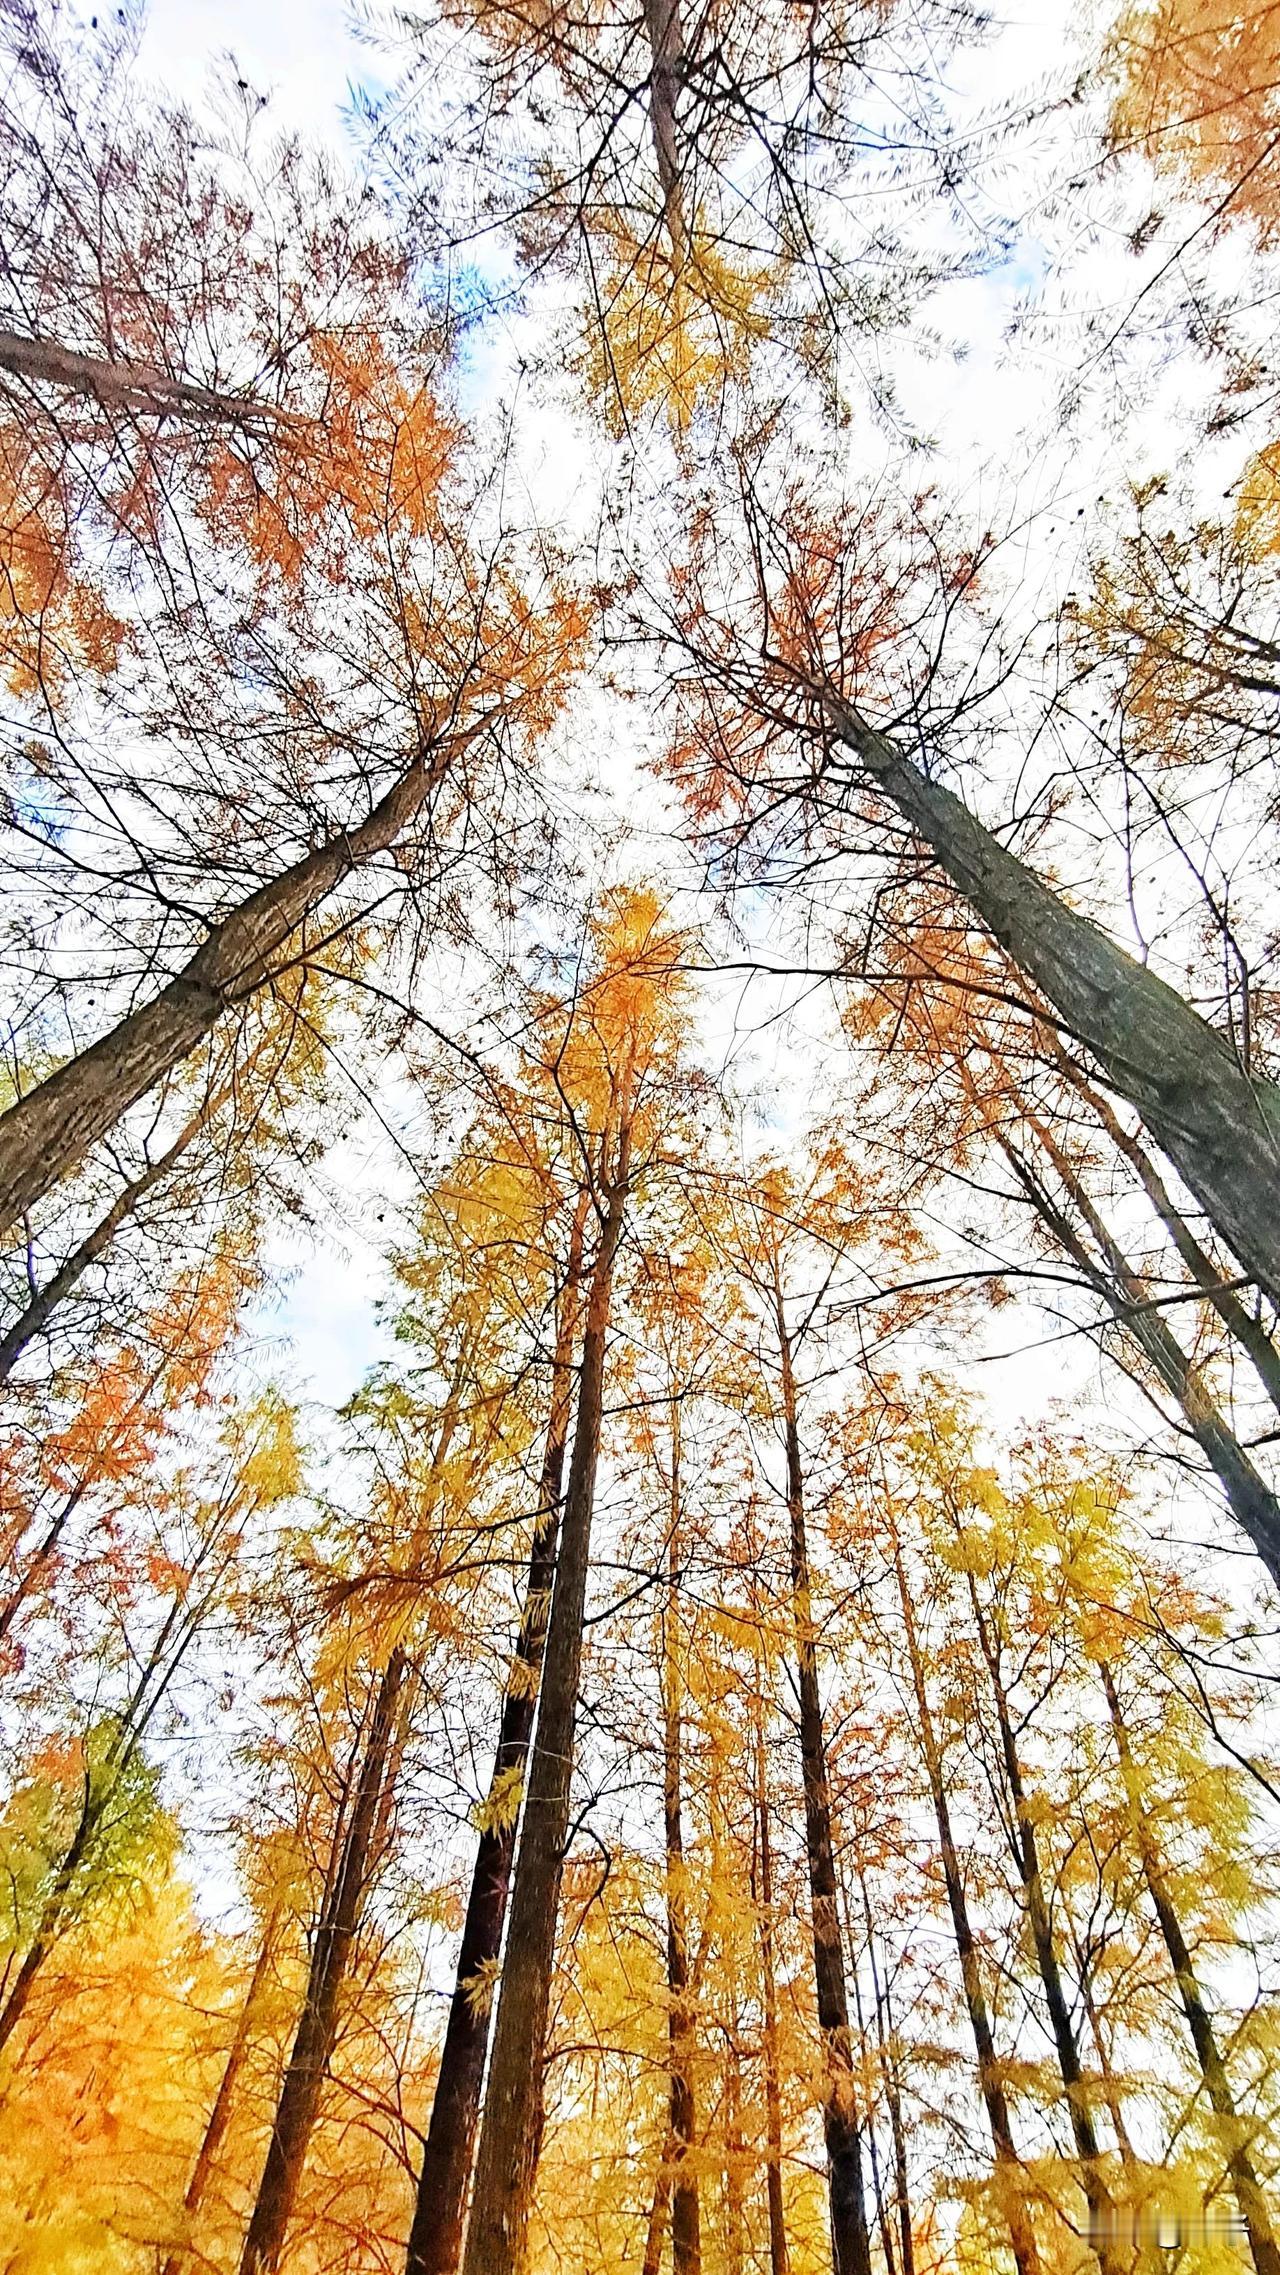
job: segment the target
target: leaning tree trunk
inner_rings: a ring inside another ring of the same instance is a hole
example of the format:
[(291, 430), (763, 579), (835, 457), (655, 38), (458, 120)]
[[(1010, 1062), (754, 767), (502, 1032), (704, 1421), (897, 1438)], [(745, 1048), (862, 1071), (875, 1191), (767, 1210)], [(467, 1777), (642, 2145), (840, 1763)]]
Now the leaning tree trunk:
[(24, 1310), (0, 1339), (0, 1384), (7, 1380), (19, 1357), (46, 1326), (56, 1307), (70, 1294), (92, 1265), (106, 1252), (120, 1228), (131, 1217), (148, 1194), (165, 1179), (201, 1133), (234, 1094), (238, 1083), (264, 1053), (265, 1042), (251, 1054), (246, 1067), (238, 1070), (207, 1097), (183, 1125), (168, 1147), (119, 1193), (116, 1199), (47, 1281), (31, 1297)]
[(195, 424), (303, 426), (308, 423), (264, 400), (219, 390), (129, 359), (96, 357), (44, 337), (20, 334), (4, 327), (0, 332), (0, 368), (30, 384), (48, 385), (66, 393), (96, 399), (106, 411), (179, 418)]
[(1131, 1103), (1231, 1250), (1273, 1299), (1280, 1302), (1280, 1090), (1245, 1076), (1230, 1046), (1174, 989), (1124, 951), (1003, 846), (952, 792), (927, 776), (890, 738), (872, 729), (849, 702), (830, 694), (820, 697), (827, 725), (855, 754), (874, 784), (933, 851), (940, 865), (998, 943), (1035, 985), (1072, 1035), (1087, 1047), (1112, 1088)]
[(536, 2166), (538, 2124), (562, 1865), (567, 1838), (594, 1494), (601, 1438), (605, 1352), (615, 1260), (626, 1208), (629, 1144), (623, 1134), (615, 1183), (608, 1189), (600, 1245), (587, 1293), (575, 1433), (545, 1654), (543, 1681), (511, 1898), (510, 1917), (463, 2264), (464, 2275), (522, 2275)]
[(689, 2162), (696, 2138), (696, 2112), (693, 2061), (694, 2020), (690, 2002), (687, 1918), (682, 1809), (682, 1675), (679, 1652), (677, 1591), (680, 1562), (680, 1428), (678, 1404), (671, 1401), (671, 1481), (667, 1600), (663, 1624), (664, 1785), (663, 1790), (666, 1881), (670, 2141), (672, 2166), (670, 2215), (673, 2275), (701, 2275), (700, 2205), (697, 2180)]
[(1221, 1275), (1174, 1200), (1147, 1149), (1124, 1126), (1106, 1098), (1098, 1092), (1055, 1034), (1046, 1037), (1048, 1050), (1067, 1081), (1098, 1118), (1113, 1144), (1135, 1171), (1152, 1206), (1177, 1254), (1250, 1360), (1273, 1406), (1280, 1414), (1280, 1351), (1234, 1290), (1223, 1282)]
[(680, 0), (643, 0), (643, 17), (650, 51), (649, 118), (656, 165), (663, 197), (663, 219), (671, 250), (673, 266), (677, 274), (686, 267), (690, 250), (685, 212), (675, 110), (685, 59)]
[(38, 1978), (65, 1927), (77, 1876), (91, 1853), (112, 1794), (112, 1781), (105, 1777), (96, 1790), (86, 1768), (81, 1806), (74, 1834), (62, 1858), (42, 1908), (31, 1942), (0, 2010), (0, 2050), (7, 2044), (23, 2017)]
[(518, 1636), (504, 1698), (483, 1830), (478, 1844), (408, 2246), (407, 2275), (454, 2275), (461, 2255), (467, 2192), (488, 2040), (492, 1990), (506, 1916), (521, 1786), (524, 1780), (544, 1652), (547, 1611), (554, 1576), (572, 1388), (572, 1368), (586, 1203), (585, 1192), (573, 1219), (566, 1276), (557, 1311), (547, 1435)]
[(843, 1948), (838, 1909), (827, 1760), (817, 1672), (796, 1395), (790, 1343), (780, 1286), (775, 1292), (775, 1323), (779, 1341), (791, 1546), (791, 1576), (816, 1999), (825, 2065), (823, 2120), (827, 2154), (834, 2275), (870, 2275), (871, 2261)]
[(982, 1980), (976, 1938), (971, 1924), (951, 1822), (940, 1751), (929, 1704), (913, 1611), (900, 1551), (895, 1541), (893, 1555), (919, 1722), (919, 1738), (938, 1829), (940, 1858), (957, 1947), (967, 2010), (976, 2051), (979, 2087), (992, 2136), (1000, 2207), (1008, 2225), (1018, 2275), (1039, 2275), (1039, 2259), (1034, 2230), (1027, 2209), (1005, 2091), (998, 2064)]
[(766, 2117), (766, 2166), (771, 2275), (790, 2275), (782, 2184), (782, 2141), (774, 1929), (774, 1894), (762, 1706), (758, 1697), (753, 1717), (754, 1799), (757, 1839), (758, 1885), (751, 1888), (758, 1923), (761, 1955), (762, 2013)]
[(968, 1574), (968, 1588), (979, 1641), (995, 1702), (1002, 1760), (1014, 1815), (1015, 1859), (1062, 2079), (1090, 2219), (1091, 2237), (1104, 2275), (1128, 2275), (1127, 2263), (1116, 2251), (1117, 2227), (1114, 2202), (1107, 2185), (1081, 2058), (1056, 1950), (1044, 1887), (1034, 1815), (1029, 1806), (997, 1644), (981, 1608), (973, 1575)]
[(1130, 1820), (1144, 1875), (1174, 1976), (1248, 2239), (1257, 2275), (1280, 2275), (1280, 2249), (1268, 2205), (1249, 2149), (1248, 2129), (1240, 2117), (1208, 2009), (1177, 1912), (1170, 1896), (1162, 1863), (1150, 1826), (1111, 1667), (1101, 1659), (1097, 1663), (1112, 1723)]
[(1030, 1125), (1054, 1167), (1060, 1183), (1088, 1227), (1104, 1261), (1097, 1264), (1064, 1215), (1006, 1137), (998, 1141), (1031, 1202), (1065, 1253), (1074, 1261), (1180, 1407), (1188, 1429), (1221, 1484), (1231, 1510), (1275, 1580), (1280, 1586), (1280, 1504), (1213, 1400), (1197, 1367), (1151, 1301), (1147, 1290), (1114, 1239), (1048, 1127), (1033, 1117)]
[[(183, 2199), (188, 2235), (203, 2200), (233, 2113), (238, 2085), (250, 2050), (264, 1982), (275, 1955), (278, 1913), (273, 1912), (266, 1924), (248, 1990), (242, 2004), (227, 2057)], [(188, 2246), (180, 2246), (168, 2253), (161, 2275), (180, 2275), (184, 2260), (192, 2255)]]
[(406, 1669), (406, 1656), (399, 1646), (390, 1655), (378, 1687), (349, 1821), (337, 1868), (313, 1946), (303, 2006), (277, 2106), (265, 2164), (241, 2256), (240, 2275), (264, 2275), (278, 2267), (336, 2037), (341, 1990), (348, 1974), (374, 1859), (375, 1833), (383, 1808), (397, 1704)]
[(0, 1233), (76, 1167), (90, 1149), (115, 1126), (132, 1105), (188, 1057), (233, 1005), (244, 1002), (272, 979), (272, 957), (306, 919), (356, 868), (392, 846), (425, 807), (469, 733), (465, 731), (424, 749), (357, 827), (339, 832), (250, 895), (216, 924), (186, 964), (154, 997), (65, 1064), (0, 1116)]

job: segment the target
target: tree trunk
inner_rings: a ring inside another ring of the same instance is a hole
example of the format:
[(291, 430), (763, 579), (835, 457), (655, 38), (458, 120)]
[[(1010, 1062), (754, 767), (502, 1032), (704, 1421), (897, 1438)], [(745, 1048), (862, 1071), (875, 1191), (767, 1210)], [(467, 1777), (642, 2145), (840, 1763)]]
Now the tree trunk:
[(826, 718), (883, 793), (934, 852), (942, 868), (987, 928), (1097, 1062), (1110, 1086), (1132, 1104), (1230, 1249), (1275, 1302), (1280, 1300), (1280, 1090), (1245, 1076), (1229, 1044), (1175, 990), (1127, 953), (1002, 846), (952, 792), (925, 775), (891, 739), (871, 729), (847, 700), (826, 696)]
[[(867, 2120), (866, 2135), (876, 2212), (877, 2224), (887, 2275), (897, 2275), (895, 2250), (890, 2226), (875, 2126), (875, 2114), (869, 2077), (866, 2083)], [(866, 2045), (866, 2025), (858, 1971), (856, 1962), (851, 1966), (856, 2018), (860, 2040)], [(847, 1886), (845, 1896), (847, 1916)]]
[(378, 1687), (349, 1824), (313, 1946), (304, 2003), (277, 2106), (267, 2156), (240, 2261), (240, 2275), (264, 2275), (278, 2267), (336, 2037), (341, 1989), (347, 1976), (374, 1861), (374, 1834), (382, 1808), (398, 1700), (406, 1668), (405, 1654), (399, 1646), (391, 1653)]
[(743, 2176), (743, 2144), (741, 2126), (741, 2064), (737, 2001), (735, 1996), (733, 2003), (733, 2037), (727, 2042), (724, 2078), (725, 2115), (724, 2217), (724, 2275), (745, 2275), (746, 2257)]
[(0, 328), (0, 368), (32, 383), (50, 384), (75, 395), (93, 397), (109, 412), (125, 411), (153, 416), (175, 416), (198, 425), (209, 422), (247, 427), (255, 425), (303, 425), (296, 416), (252, 397), (234, 395), (125, 359), (103, 359), (67, 347), (58, 342)]
[[(161, 1182), (234, 1092), (247, 1067), (228, 1079), (206, 1098), (162, 1154), (124, 1187), (114, 1202), (43, 1287), (35, 1293), (20, 1316), (0, 1340), (0, 1384), (7, 1380), (18, 1358), (44, 1328), (56, 1307), (74, 1288), (92, 1264), (105, 1253), (115, 1235), (150, 1191)], [(249, 1067), (261, 1055), (262, 1047), (250, 1056)]]
[(1118, 1753), (1131, 1823), (1143, 1871), (1168, 1955), (1247, 2235), (1257, 2275), (1280, 2275), (1280, 2246), (1250, 2152), (1247, 2125), (1241, 2120), (1210, 2016), (1178, 1915), (1171, 1899), (1157, 1846), (1151, 1833), (1113, 1674), (1106, 1661), (1097, 1661)]
[(1244, 1348), (1273, 1406), (1280, 1412), (1280, 1351), (1234, 1291), (1223, 1283), (1221, 1276), (1174, 1201), (1149, 1153), (1121, 1122), (1108, 1101), (1093, 1086), (1054, 1033), (1046, 1037), (1049, 1050), (1066, 1079), (1096, 1115), (1119, 1152), (1134, 1169), (1177, 1254), (1219, 1314), (1229, 1332)]
[(1082, 2003), (1089, 2025), (1103, 2090), (1122, 2162), (1128, 2168), (1136, 2167), (1137, 2157), (1124, 2115), (1122, 2097), (1105, 2041), (1101, 2018), (1090, 1986), (1085, 1958), (1077, 1939), (1076, 1948), (1077, 1971)]
[(876, 2012), (877, 2043), (889, 2114), (894, 2155), (895, 2191), (902, 2275), (915, 2275), (914, 2242), (911, 2217), (908, 2166), (899, 2085), (892, 2047), (892, 2028), (887, 1985), (882, 1985), (877, 1962), (869, 1899), (864, 1877), (858, 1872)]
[[(242, 2005), (227, 2058), (182, 2203), (189, 2227), (198, 2213), (232, 2115), (239, 2080), (252, 2043), (253, 2028), (264, 1981), (275, 1954), (275, 1938), (278, 1915), (273, 1913), (267, 1922), (246, 1997)], [(186, 2244), (169, 2252), (161, 2275), (181, 2275), (182, 2262), (189, 2256)]]
[(968, 1574), (968, 1589), (979, 1641), (995, 1701), (1002, 1760), (1014, 1815), (1014, 1854), (1061, 2074), (1090, 2220), (1090, 2236), (1104, 2275), (1129, 2275), (1127, 2262), (1116, 2254), (1117, 2227), (1113, 2200), (1106, 2181), (1082, 2063), (1054, 1941), (1039, 1855), (1035, 1821), (1029, 1807), (1001, 1665), (999, 1644), (981, 1608), (973, 1574)]
[(919, 1737), (938, 1828), (940, 1857), (959, 1958), (967, 2010), (976, 2051), (979, 2085), (993, 2141), (999, 2201), (1008, 2225), (1018, 2275), (1039, 2275), (1038, 2250), (1025, 2199), (1004, 2086), (1000, 2076), (982, 1982), (977, 1945), (970, 1920), (950, 1818), (940, 1752), (929, 1706), (911, 1601), (899, 1547), (895, 1541), (893, 1554), (919, 1721)]
[(782, 2185), (781, 2105), (777, 2036), (777, 2008), (774, 1948), (774, 1904), (771, 1842), (761, 1701), (758, 1697), (753, 1717), (754, 1787), (759, 1884), (751, 1890), (759, 1927), (761, 1958), (763, 2042), (765, 2085), (767, 2160), (766, 2167), (770, 2249), (770, 2275), (790, 2275)]
[(0, 2050), (5, 2046), (24, 2015), (33, 1987), (62, 1929), (76, 1875), (89, 1854), (112, 1791), (112, 1780), (105, 1776), (96, 1793), (86, 1767), (82, 1802), (76, 1829), (59, 1866), (29, 1946), (0, 2013)]
[(791, 1575), (816, 1997), (826, 2072), (823, 2117), (828, 2164), (834, 2275), (870, 2275), (870, 2250), (843, 1950), (838, 1911), (829, 1786), (814, 1637), (796, 1396), (790, 1344), (781, 1290), (775, 1289), (775, 1321), (779, 1342), (791, 1544)]
[(690, 249), (685, 219), (675, 112), (675, 105), (684, 65), (684, 46), (680, 0), (643, 0), (644, 22), (650, 50), (649, 113), (656, 165), (663, 198), (663, 218), (677, 274), (686, 267)]
[(999, 1142), (1031, 1201), (1061, 1247), (1079, 1267), (1182, 1410), (1189, 1431), (1220, 1482), (1231, 1510), (1280, 1587), (1280, 1505), (1211, 1397), (1197, 1368), (1161, 1315), (1100, 1216), (1050, 1129), (1038, 1117), (1027, 1118), (1072, 1204), (1086, 1223), (1104, 1260), (1101, 1268), (1010, 1142), (1002, 1136)]
[(642, 2275), (660, 2275), (662, 2256), (670, 2206), (672, 2141), (669, 2132), (664, 2136), (658, 2170), (655, 2178), (642, 2265)]
[(605, 1351), (614, 1265), (625, 1213), (629, 1143), (623, 1134), (615, 1182), (607, 1190), (600, 1245), (587, 1294), (575, 1434), (546, 1646), (541, 1696), (511, 1897), (510, 1917), (463, 2264), (465, 2275), (523, 2275), (536, 2160), (536, 2138), (562, 1867), (567, 1836), (595, 1483), (601, 1437)]
[(133, 1104), (189, 1055), (234, 1004), (245, 1001), (272, 978), (270, 959), (305, 919), (358, 867), (392, 845), (428, 803), (454, 756), (479, 729), (479, 725), (425, 750), (399, 777), (359, 826), (338, 833), (252, 894), (211, 928), (204, 942), (158, 994), (65, 1064), (0, 1116), (0, 1233), (77, 1166), (91, 1147), (110, 1131)]
[(534, 1722), (556, 1556), (572, 1390), (572, 1369), (586, 1205), (585, 1192), (573, 1217), (566, 1275), (557, 1310), (547, 1433), (518, 1637), (503, 1702), (486, 1818), (477, 1849), (408, 2246), (407, 2275), (454, 2275), (461, 2256), (467, 2192), (480, 2100), (496, 1969), (506, 1916), (519, 1805)]
[(696, 2111), (693, 2069), (694, 2024), (689, 1995), (689, 1966), (682, 1812), (682, 1695), (677, 1597), (680, 1562), (680, 1430), (678, 1404), (673, 1398), (671, 1409), (671, 1482), (667, 1600), (663, 1619), (664, 1811), (667, 1953), (670, 2136), (672, 2144), (671, 2223), (673, 2275), (701, 2275), (700, 2207), (697, 2180), (688, 2163), (696, 2138)]

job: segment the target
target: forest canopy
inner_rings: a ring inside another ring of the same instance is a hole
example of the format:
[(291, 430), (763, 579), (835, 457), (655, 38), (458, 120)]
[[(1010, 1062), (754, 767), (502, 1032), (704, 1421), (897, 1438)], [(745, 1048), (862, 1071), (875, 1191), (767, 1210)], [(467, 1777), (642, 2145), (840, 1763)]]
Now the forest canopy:
[(983, 12), (965, 0), (440, 0), (227, 7), (216, 53), (180, 0), (0, 4), (0, 1018), (0, 2271), (23, 2275), (1280, 2275), (1280, 448), (1280, 15), (1171, 0)]

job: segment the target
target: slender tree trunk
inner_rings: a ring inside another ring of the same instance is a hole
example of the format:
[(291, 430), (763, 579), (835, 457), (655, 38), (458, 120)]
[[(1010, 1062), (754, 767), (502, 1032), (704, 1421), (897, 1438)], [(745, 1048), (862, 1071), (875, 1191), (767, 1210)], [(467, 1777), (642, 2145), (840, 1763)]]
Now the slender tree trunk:
[(1273, 1406), (1280, 1412), (1280, 1353), (1262, 1326), (1231, 1288), (1225, 1286), (1217, 1269), (1172, 1198), (1150, 1154), (1123, 1125), (1106, 1098), (1097, 1091), (1054, 1033), (1046, 1037), (1049, 1050), (1068, 1082), (1098, 1118), (1116, 1148), (1133, 1167), (1177, 1254), (1248, 1356)]
[(761, 1700), (757, 1698), (753, 1721), (754, 1787), (759, 1883), (752, 1890), (760, 1936), (767, 2156), (766, 2169), (770, 2248), (770, 2275), (790, 2275), (782, 2184), (782, 2145), (775, 1958), (774, 1953), (774, 1901), (771, 1841)]
[(854, 753), (877, 787), (933, 851), (944, 871), (1003, 948), (1098, 1063), (1109, 1086), (1132, 1104), (1230, 1249), (1273, 1299), (1280, 1302), (1280, 1090), (1245, 1076), (1228, 1042), (1152, 971), (1130, 956), (999, 843), (954, 794), (922, 772), (890, 738), (873, 730), (846, 700), (825, 693), (826, 722)]
[(688, 2162), (696, 2140), (696, 2110), (693, 2068), (694, 2024), (689, 1995), (689, 1964), (682, 1812), (682, 1684), (677, 1591), (680, 1567), (680, 1426), (678, 1406), (673, 1398), (671, 1409), (671, 1480), (667, 1600), (662, 1621), (664, 1733), (664, 1819), (666, 1886), (670, 2135), (672, 2143), (671, 2231), (674, 2275), (701, 2275), (700, 2207), (697, 2179)]
[(724, 2079), (725, 2116), (724, 2221), (724, 2275), (745, 2275), (746, 2255), (743, 2178), (743, 2144), (741, 2126), (740, 2046), (736, 1996), (733, 2001), (733, 2036), (727, 2043)]
[(335, 835), (266, 883), (215, 924), (189, 961), (155, 996), (70, 1060), (0, 1116), (0, 1233), (70, 1172), (133, 1104), (190, 1055), (233, 1005), (244, 1002), (272, 979), (272, 958), (308, 916), (357, 868), (391, 846), (428, 804), (454, 757), (479, 730), (478, 725), (428, 747), (406, 768), (361, 824)]
[(999, 1643), (982, 1611), (973, 1574), (968, 1575), (968, 1587), (979, 1642), (995, 1702), (1002, 1760), (1015, 1820), (1015, 1858), (1063, 2084), (1090, 2219), (1091, 2237), (1104, 2275), (1128, 2275), (1127, 2263), (1116, 2254), (1117, 2227), (1114, 2204), (1106, 2181), (1082, 2063), (1053, 1936), (1040, 1859), (1035, 1823), (1028, 1801), (1001, 1664)]
[[(867, 2112), (866, 2135), (876, 2210), (877, 2226), (888, 2275), (897, 2275), (894, 2244), (890, 2226), (876, 2133), (872, 2088), (868, 2077), (865, 2089)], [(859, 2036), (864, 2046), (866, 2042), (866, 2025), (858, 1970), (855, 1962), (851, 1967), (855, 2007)]]
[(24, 2015), (33, 1988), (63, 1928), (76, 1877), (90, 1853), (111, 1793), (113, 1780), (105, 1774), (96, 1791), (86, 1768), (82, 1801), (76, 1829), (59, 1866), (30, 1943), (0, 2012), (0, 2050), (7, 2044)]
[(1149, 1365), (1179, 1405), (1189, 1431), (1220, 1482), (1230, 1508), (1276, 1582), (1280, 1586), (1280, 1503), (1255, 1467), (1209, 1393), (1199, 1373), (1115, 1241), (1049, 1127), (1035, 1116), (1027, 1119), (1069, 1199), (1089, 1229), (1104, 1261), (1100, 1268), (1066, 1218), (1008, 1140), (1001, 1137), (1001, 1146), (1033, 1203), (1060, 1246), (1080, 1268)]
[(940, 1857), (959, 1958), (967, 2010), (976, 2051), (979, 2086), (992, 2136), (1000, 2205), (1008, 2223), (1018, 2275), (1039, 2275), (1038, 2249), (1025, 2199), (1004, 2086), (999, 2071), (982, 1980), (977, 1944), (971, 1925), (951, 1822), (940, 1752), (929, 1705), (912, 1606), (900, 1551), (895, 1541), (893, 1554), (919, 1721), (919, 1737), (938, 1828)]
[(341, 1992), (348, 1973), (373, 1865), (374, 1834), (382, 1807), (399, 1697), (406, 1667), (405, 1653), (398, 1646), (391, 1654), (378, 1686), (348, 1828), (313, 1946), (304, 2003), (278, 2102), (267, 2155), (240, 2262), (240, 2275), (265, 2275), (278, 2267), (336, 2037)]
[(892, 2046), (892, 2026), (889, 2008), (888, 1986), (881, 1984), (869, 1900), (865, 1880), (860, 1870), (858, 1876), (871, 1970), (876, 2014), (877, 2044), (889, 2115), (894, 2156), (895, 2193), (902, 2275), (915, 2275), (914, 2246), (910, 2207), (909, 2175), (899, 2086)]
[[(248, 1990), (239, 2014), (223, 2071), (184, 2195), (183, 2206), (189, 2226), (200, 2209), (233, 2113), (238, 2085), (251, 2045), (263, 1985), (275, 1955), (278, 1915), (273, 1913), (267, 1921)], [(182, 2263), (190, 2255), (184, 2245), (168, 2253), (161, 2275), (181, 2275)]]
[(572, 1391), (572, 1368), (586, 1210), (585, 1191), (573, 1217), (566, 1277), (557, 1310), (547, 1435), (517, 1643), (505, 1692), (485, 1820), (477, 1850), (408, 2246), (407, 2275), (454, 2275), (461, 2256), (467, 2191), (479, 2109), (496, 1968), (505, 1924), (519, 1806), (534, 1721), (556, 1557)]
[(593, 1504), (601, 1436), (605, 1353), (614, 1265), (625, 1213), (629, 1144), (623, 1133), (615, 1182), (607, 1190), (600, 1246), (588, 1288), (575, 1433), (545, 1654), (543, 1680), (512, 1891), (508, 1932), (463, 2263), (465, 2275), (523, 2275), (536, 2161), (536, 2138), (563, 1859), (567, 1838)]
[[(89, 1268), (106, 1252), (116, 1234), (149, 1192), (162, 1182), (202, 1131), (234, 1094), (240, 1074), (218, 1086), (189, 1118), (164, 1152), (124, 1188), (101, 1218), (46, 1283), (33, 1296), (22, 1313), (0, 1340), (0, 1384), (7, 1380), (17, 1360), (46, 1325), (58, 1304), (74, 1289)], [(250, 1057), (249, 1066), (261, 1055), (262, 1046)]]
[(1208, 2009), (1168, 1885), (1149, 1822), (1112, 1671), (1104, 1660), (1098, 1666), (1116, 1743), (1130, 1820), (1144, 1875), (1168, 1955), (1258, 2275), (1280, 2275), (1280, 2249), (1268, 2205), (1250, 2152), (1248, 2127), (1240, 2117)]
[(780, 1287), (776, 1289), (775, 1320), (779, 1340), (791, 1545), (791, 1575), (816, 1997), (826, 2072), (823, 2117), (828, 2163), (834, 2275), (870, 2275), (870, 2250), (843, 1949), (838, 1911), (827, 1762), (817, 1673), (796, 1396), (790, 1342)]
[(1137, 2157), (1124, 2117), (1122, 2097), (1105, 2041), (1101, 2020), (1088, 1978), (1084, 1957), (1077, 1942), (1077, 1972), (1083, 2008), (1088, 2021), (1103, 2090), (1122, 2162), (1128, 2168), (1136, 2167)]

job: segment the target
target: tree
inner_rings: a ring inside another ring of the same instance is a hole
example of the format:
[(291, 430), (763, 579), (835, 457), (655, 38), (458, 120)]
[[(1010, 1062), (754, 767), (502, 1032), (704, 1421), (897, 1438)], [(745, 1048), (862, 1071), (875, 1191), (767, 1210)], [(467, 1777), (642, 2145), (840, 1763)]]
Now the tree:
[(594, 927), (595, 966), (583, 981), (580, 1003), (571, 1000), (549, 1024), (550, 1063), (589, 1175), (598, 1228), (585, 1296), (573, 1445), (514, 1882), (463, 2265), (464, 2275), (499, 2275), (522, 2266), (537, 2155), (539, 2106), (559, 1889), (569, 1822), (570, 1787), (613, 1275), (630, 1191), (665, 1141), (680, 1047), (677, 970), (683, 951), (679, 937), (664, 928), (661, 906), (651, 893), (619, 893)]
[[(927, 639), (917, 660), (905, 628), (933, 616), (943, 631), (975, 579), (973, 560), (938, 561), (865, 513), (839, 506), (825, 519), (806, 489), (790, 486), (771, 499), (763, 477), (741, 484), (741, 537), (732, 569), (727, 561), (724, 523), (695, 527), (671, 634), (684, 710), (672, 761), (701, 817), (721, 819), (730, 842), (797, 836), (839, 851), (859, 814), (884, 828), (886, 808), (896, 815), (1116, 1093), (1133, 1105), (1225, 1242), (1273, 1301), (1280, 1292), (1280, 1255), (1269, 1229), (1280, 1184), (1280, 1111), (1274, 1084), (1243, 1069), (1228, 1037), (1211, 1026), (1148, 964), (1141, 964), (1014, 853), (937, 776), (950, 711), (941, 693), (913, 722), (913, 734), (930, 753), (927, 770), (892, 731), (918, 660), (927, 689), (939, 670)], [(952, 722), (976, 699), (968, 692), (951, 707)]]

